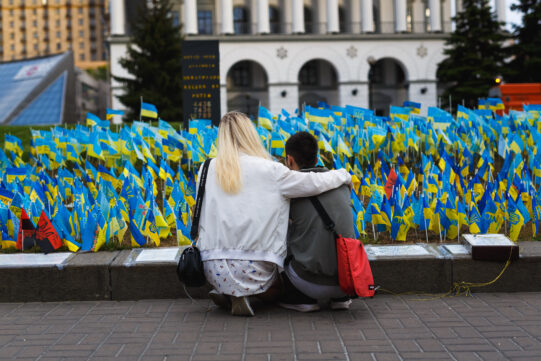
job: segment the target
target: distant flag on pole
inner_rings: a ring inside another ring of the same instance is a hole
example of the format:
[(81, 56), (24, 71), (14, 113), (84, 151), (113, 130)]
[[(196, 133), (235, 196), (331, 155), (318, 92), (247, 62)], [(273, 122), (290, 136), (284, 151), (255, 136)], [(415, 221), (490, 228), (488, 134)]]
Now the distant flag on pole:
[(88, 127), (100, 125), (101, 123), (101, 119), (96, 115), (92, 113), (88, 112), (87, 111), (86, 118), (86, 122)]
[(116, 115), (122, 116), (124, 115), (124, 111), (120, 110), (118, 110), (107, 108), (106, 111), (106, 120), (110, 120)]
[(149, 103), (141, 102), (141, 111), (140, 116), (145, 117), (157, 119), (158, 117), (158, 113), (157, 109), (155, 105)]
[(421, 103), (409, 101), (404, 101), (403, 106), (404, 107), (411, 109), (411, 112), (414, 114), (420, 114), (421, 104)]

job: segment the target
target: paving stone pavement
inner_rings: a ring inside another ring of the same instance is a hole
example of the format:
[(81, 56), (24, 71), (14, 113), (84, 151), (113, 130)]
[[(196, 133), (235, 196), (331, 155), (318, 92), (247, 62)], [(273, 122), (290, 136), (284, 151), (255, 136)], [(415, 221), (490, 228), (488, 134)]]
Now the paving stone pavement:
[(234, 317), (203, 299), (192, 303), (187, 299), (162, 300), (38, 303), (0, 303), (0, 360), (169, 360), (272, 360), (407, 360), (412, 359), (491, 360), (541, 360), (541, 293), (485, 293), (450, 298), (432, 299), (428, 296), (396, 296), (378, 295), (373, 299), (354, 301), (349, 311), (323, 310), (317, 313), (303, 314), (270, 306), (258, 306), (255, 318)]

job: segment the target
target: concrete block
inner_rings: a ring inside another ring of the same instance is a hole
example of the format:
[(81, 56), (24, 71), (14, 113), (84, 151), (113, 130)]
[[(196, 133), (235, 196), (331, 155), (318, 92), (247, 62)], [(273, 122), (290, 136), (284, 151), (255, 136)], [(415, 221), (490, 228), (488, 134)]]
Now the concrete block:
[(112, 252), (82, 253), (77, 253), (68, 262), (64, 270), (65, 279), (63, 282), (62, 290), (66, 295), (65, 300), (110, 300), (112, 296), (110, 273), (110, 269), (111, 265), (121, 252), (119, 251)]
[(56, 301), (110, 299), (109, 276), (108, 268), (118, 252), (101, 252), (92, 254), (52, 253), (47, 255), (39, 254), (16, 254), (0, 255), (0, 274), (2, 274), (2, 281), (0, 285), (0, 301), (9, 302)]
[[(118, 300), (156, 299), (173, 298), (182, 298), (187, 297), (182, 284), (179, 280), (176, 272), (176, 268), (178, 263), (178, 257), (173, 255), (180, 254), (182, 248), (171, 248), (166, 251), (143, 254), (142, 252), (151, 250), (136, 249), (127, 251), (121, 251), (120, 255), (113, 263), (111, 267), (112, 295), (112, 299)], [(203, 298), (207, 296), (210, 286), (198, 288), (187, 288), (189, 295), (194, 298)]]
[[(492, 284), (481, 287), (471, 287), (472, 292), (537, 292), (541, 291), (541, 273), (539, 272), (541, 261), (541, 243), (537, 242), (522, 242), (519, 244), (520, 250), (520, 255), (518, 261), (513, 261), (499, 279)], [(471, 259), (455, 259), (453, 262), (453, 282), (462, 282), (484, 283), (494, 280), (505, 266), (505, 262), (475, 261)]]
[(433, 293), (445, 292), (449, 290), (451, 286), (451, 260), (445, 258), (435, 245), (418, 244), (416, 245), (404, 245), (366, 246), (366, 251), (369, 258), (374, 278), (375, 284), (380, 286), (382, 290), (398, 293), (406, 292)]

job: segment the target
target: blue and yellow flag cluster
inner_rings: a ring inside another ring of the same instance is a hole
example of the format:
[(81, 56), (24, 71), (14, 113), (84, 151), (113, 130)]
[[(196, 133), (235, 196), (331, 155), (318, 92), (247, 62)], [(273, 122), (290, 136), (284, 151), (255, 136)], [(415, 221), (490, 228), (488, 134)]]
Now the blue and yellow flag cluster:
[(195, 203), (196, 166), (209, 156), (216, 156), (215, 141), (218, 128), (212, 128), (209, 121), (194, 121), (191, 127), (199, 129), (195, 134), (185, 131), (177, 131), (161, 119), (155, 128), (139, 121), (122, 128), (118, 133), (110, 131), (108, 123), (92, 115), (87, 118), (93, 120), (93, 125), (89, 127), (79, 125), (72, 129), (57, 127), (47, 131), (32, 131), (30, 158), (29, 163), (22, 160), (22, 143), (17, 137), (9, 135), (5, 137), (4, 150), (0, 150), (0, 230), (2, 247), (14, 247), (18, 235), (20, 214), (24, 208), (35, 224), (43, 210), (50, 220), (67, 247), (72, 251), (96, 251), (110, 242), (129, 241), (132, 246), (159, 245), (161, 241), (175, 235), (179, 244), (190, 244), (191, 210)]
[[(306, 107), (300, 115), (285, 112), (274, 114), (262, 107), (257, 121), (257, 130), (265, 147), (276, 157), (284, 157), (286, 140), (297, 131), (308, 131), (317, 138), (320, 152), (318, 162), (332, 168), (346, 168), (353, 176), (352, 215), (358, 236), (386, 236), (398, 241), (417, 239), (456, 239), (461, 232), (478, 233), (505, 233), (516, 241), (527, 224), (531, 224), (531, 234), (538, 237), (541, 199), (541, 129), (540, 106), (524, 106), (524, 110), (497, 116), (498, 102), (484, 102), (478, 110), (459, 107), (456, 117), (438, 108), (427, 108), (427, 116), (420, 116), (421, 104), (410, 102), (401, 107), (391, 107), (390, 117), (376, 116), (372, 110), (351, 106), (340, 107), (334, 106)], [(16, 136), (6, 135), (0, 155), (0, 244), (5, 248), (15, 246), (22, 209), (36, 224), (43, 210), (70, 251), (96, 251), (111, 242), (130, 242), (132, 246), (159, 245), (166, 237), (175, 236), (179, 244), (190, 244), (191, 210), (195, 203), (197, 168), (205, 159), (216, 155), (217, 129), (207, 120), (192, 120), (187, 130), (177, 130), (160, 118), (156, 127), (139, 121), (115, 131), (110, 130), (109, 122), (89, 114), (86, 127), (79, 125), (72, 129), (56, 127), (48, 131), (32, 131), (29, 162), (23, 161), (23, 144)]]

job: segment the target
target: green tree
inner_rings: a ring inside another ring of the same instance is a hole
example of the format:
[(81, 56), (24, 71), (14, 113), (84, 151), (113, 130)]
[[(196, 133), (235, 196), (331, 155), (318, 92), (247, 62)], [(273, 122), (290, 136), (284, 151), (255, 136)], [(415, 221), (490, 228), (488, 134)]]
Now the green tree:
[(511, 48), (514, 57), (509, 66), (513, 71), (508, 81), (519, 82), (541, 82), (541, 0), (520, 0), (517, 4), (512, 4), (511, 9), (522, 13), (522, 24), (515, 26), (514, 33), (515, 44)]
[(138, 10), (138, 15), (131, 24), (132, 33), (126, 56), (118, 61), (134, 78), (113, 77), (124, 85), (125, 93), (118, 97), (120, 101), (129, 108), (126, 117), (130, 120), (139, 118), (140, 100), (142, 96), (144, 101), (156, 105), (161, 118), (168, 121), (180, 121), (182, 117), (182, 65), (180, 28), (174, 25), (170, 15), (171, 7), (169, 0), (152, 0), (150, 5), (146, 0)]
[(489, 89), (494, 83), (495, 76), (502, 75), (505, 69), (504, 64), (506, 52), (502, 45), (508, 36), (502, 30), (503, 23), (497, 21), (495, 14), (491, 12), (491, 8), (488, 0), (463, 0), (463, 10), (453, 19), (456, 23), (456, 28), (446, 42), (444, 53), (447, 57), (438, 66), (437, 74), (439, 81), (445, 83), (446, 87), (443, 99), (444, 106), (451, 95), (453, 104), (464, 102), (466, 106), (473, 107), (477, 105), (478, 98), (487, 97)]

